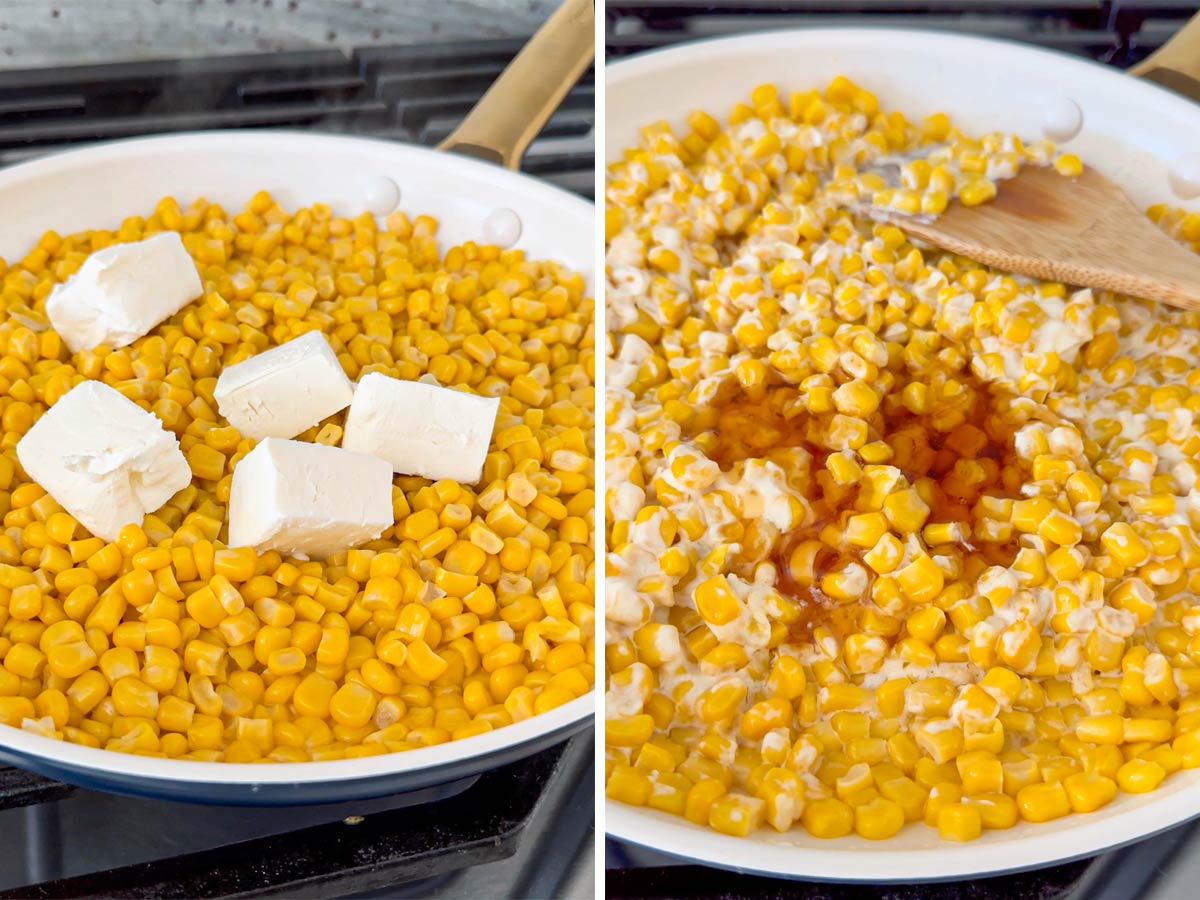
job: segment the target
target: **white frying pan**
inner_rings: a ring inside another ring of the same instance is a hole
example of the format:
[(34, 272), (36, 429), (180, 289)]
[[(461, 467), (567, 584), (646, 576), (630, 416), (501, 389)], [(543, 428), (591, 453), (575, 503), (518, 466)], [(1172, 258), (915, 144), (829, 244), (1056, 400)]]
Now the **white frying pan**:
[[(440, 220), (439, 241), (443, 247), (492, 234), (511, 239), (532, 258), (558, 260), (594, 281), (594, 205), (532, 178), (458, 154), (357, 138), (274, 132), (215, 132), (123, 141), (57, 155), (0, 171), (0, 256), (13, 260), (28, 252), (47, 228), (66, 233), (92, 228), (115, 228), (125, 216), (148, 213), (162, 196), (173, 195), (184, 204), (200, 196), (236, 210), (257, 190), (268, 189), (286, 209), (326, 201), (340, 214), (389, 213), (398, 206), (411, 214), (430, 213)], [(88, 748), (0, 726), (0, 759), (8, 763), (93, 788), (196, 802), (255, 805), (322, 803), (399, 793), (451, 782), (520, 759), (590, 726), (595, 700), (591, 693), (539, 716), (482, 735), (413, 751), (349, 760), (286, 764), (223, 764), (143, 757)], [(509, 67), (446, 145), (515, 167), (527, 145), (593, 57), (593, 5), (591, 0), (567, 0)]]
[[(1164, 89), (1094, 63), (1004, 42), (926, 32), (833, 29), (775, 32), (697, 43), (637, 57), (606, 69), (606, 159), (619, 159), (622, 150), (637, 143), (638, 127), (664, 118), (679, 127), (691, 109), (703, 108), (720, 118), (759, 83), (774, 82), (784, 91), (822, 86), (841, 73), (878, 95), (882, 105), (916, 118), (941, 110), (969, 132), (1004, 131), (1038, 139), (1079, 112), (1082, 126), (1077, 136), (1061, 143), (1123, 186), (1139, 206), (1161, 201), (1200, 211), (1200, 107)], [(606, 805), (607, 832), (614, 837), (710, 865), (807, 879), (870, 881), (954, 879), (1048, 865), (1140, 839), (1200, 814), (1200, 769), (1174, 775), (1155, 793), (1122, 796), (1100, 811), (1037, 825), (1021, 824), (960, 846), (939, 840), (936, 830), (914, 825), (882, 844), (851, 837), (821, 842), (797, 827), (785, 835), (763, 829), (746, 840), (725, 836), (670, 815), (610, 802)], [(1191, 57), (1176, 43), (1155, 60), (1160, 65), (1183, 58), (1192, 79), (1200, 79), (1200, 18), (1190, 25)]]

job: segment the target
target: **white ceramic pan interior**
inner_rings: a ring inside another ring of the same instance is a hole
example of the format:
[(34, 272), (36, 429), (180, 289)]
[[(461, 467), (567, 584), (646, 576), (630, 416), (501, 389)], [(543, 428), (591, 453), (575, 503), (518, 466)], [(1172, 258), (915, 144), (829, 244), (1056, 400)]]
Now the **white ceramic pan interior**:
[[(817, 29), (767, 33), (698, 43), (634, 58), (606, 69), (606, 159), (613, 160), (637, 141), (638, 127), (664, 118), (679, 127), (690, 110), (700, 107), (721, 118), (759, 83), (773, 82), (784, 92), (823, 86), (840, 73), (875, 93), (885, 108), (897, 109), (914, 119), (942, 110), (969, 132), (1007, 131), (1032, 139), (1042, 137), (1047, 124), (1077, 108), (1082, 116), (1082, 131), (1063, 145), (1121, 185), (1140, 207), (1159, 201), (1200, 211), (1200, 107), (1167, 91), (1098, 64), (1005, 42), (913, 31)], [(1035, 867), (1082, 856), (1139, 839), (1200, 814), (1200, 769), (1174, 775), (1159, 790), (1142, 796), (1124, 795), (1100, 811), (1039, 825), (1021, 824), (960, 846), (939, 840), (935, 829), (913, 826), (884, 843), (853, 837), (820, 842), (798, 827), (783, 835), (765, 829), (746, 839), (728, 837), (665, 814), (612, 802), (606, 804), (607, 830), (614, 837), (708, 864), (800, 878), (852, 881), (955, 879)]]
[[(585, 200), (531, 178), (455, 154), (357, 138), (284, 132), (212, 132), (118, 142), (52, 156), (0, 172), (0, 256), (13, 261), (28, 252), (47, 228), (66, 233), (92, 228), (115, 228), (125, 216), (150, 213), (158, 199), (171, 194), (183, 205), (201, 196), (236, 211), (258, 190), (267, 189), (287, 210), (324, 201), (338, 214), (356, 215), (367, 209), (382, 215), (400, 207), (412, 216), (426, 212), (440, 220), (439, 245), (444, 249), (471, 238), (482, 242), (494, 215), (521, 223), (516, 244), (532, 259), (556, 260), (584, 274), (592, 286), (594, 253), (594, 206)], [(452, 781), (511, 761), (590, 725), (595, 698), (590, 694), (543, 714), (480, 736), (407, 752), (351, 760), (273, 765), (210, 763), (142, 757), (88, 748), (0, 726), (0, 758), (52, 776), (102, 788), (182, 799), (229, 803), (311, 803), (387, 794)]]

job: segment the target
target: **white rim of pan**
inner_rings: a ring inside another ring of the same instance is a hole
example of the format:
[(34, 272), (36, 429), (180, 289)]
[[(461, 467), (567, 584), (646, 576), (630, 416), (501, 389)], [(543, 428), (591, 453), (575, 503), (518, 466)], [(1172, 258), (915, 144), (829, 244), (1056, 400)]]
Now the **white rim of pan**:
[(873, 842), (854, 837), (823, 841), (809, 838), (805, 844), (789, 843), (786, 835), (771, 835), (775, 841), (727, 836), (669, 815), (610, 801), (606, 802), (606, 831), (609, 836), (683, 859), (734, 870), (787, 878), (839, 882), (922, 882), (993, 876), (1067, 862), (1148, 838), (1194, 817), (1200, 810), (1200, 782), (1195, 779), (1183, 789), (1136, 796), (1138, 800), (1164, 794), (1137, 807), (1105, 816), (1075, 815), (1029, 828), (1052, 829), (1048, 834), (1036, 829), (1021, 838), (1006, 838), (1008, 831), (986, 831), (981, 838), (960, 845), (939, 840), (935, 829), (930, 829), (928, 847), (890, 851), (887, 841)]
[[(595, 691), (548, 711), (481, 735), (409, 751), (342, 760), (271, 764), (219, 763), (142, 756), (86, 747), (0, 725), (0, 745), (13, 753), (86, 775), (147, 778), (154, 781), (185, 784), (302, 786), (307, 783), (354, 782), (448, 768), (487, 757), (572, 727), (595, 714)], [(501, 187), (512, 196), (514, 206), (532, 203), (566, 217), (594, 217), (593, 203), (526, 175), (463, 156), (377, 139), (274, 130), (201, 132), (122, 140), (54, 153), (0, 172), (0, 194), (15, 186), (64, 173), (77, 174), (97, 162), (170, 156), (184, 149), (220, 154), (244, 147), (262, 152), (295, 151), (299, 140), (302, 152), (326, 146), (336, 150), (360, 150), (386, 157), (393, 163), (408, 160), (452, 169)], [(589, 258), (576, 268), (591, 280), (593, 259)], [(30, 246), (37, 240), (37, 228), (31, 229)]]
[[(325, 153), (340, 157), (352, 154), (361, 157), (362, 172), (331, 174), (345, 193), (351, 180), (359, 181), (355, 194), (361, 193), (363, 178), (384, 173), (401, 181), (399, 209), (441, 215), (436, 203), (427, 208), (413, 209), (407, 195), (414, 185), (402, 186), (408, 165), (421, 178), (435, 177), (434, 187), (445, 196), (454, 182), (442, 188), (441, 177), (462, 179), (462, 204), (478, 202), (471, 189), (485, 188), (492, 202), (501, 193), (519, 213), (531, 207), (576, 221), (587, 220), (594, 227), (595, 205), (586, 199), (534, 177), (456, 153), (376, 138), (330, 134), (316, 134), (284, 129), (258, 130), (243, 129), (180, 133), (106, 141), (78, 149), (59, 150), (0, 171), (0, 192), (26, 189), (35, 181), (37, 189), (53, 187), (52, 179), (59, 176), (81, 178), (93, 167), (119, 163), (160, 165), (181, 155), (200, 155), (209, 160), (244, 152), (286, 160), (299, 156), (318, 157)], [(590, 286), (594, 281), (594, 259), (590, 245), (586, 257), (577, 246), (572, 252), (545, 253), (540, 247), (530, 250), (543, 258), (559, 260), (584, 274)], [(30, 248), (43, 229), (64, 226), (40, 219), (28, 227)], [(285, 183), (270, 187), (286, 204), (297, 190)], [(182, 172), (173, 191), (181, 195), (187, 192), (189, 173)], [(107, 185), (88, 183), (89, 190), (107, 194)], [(84, 223), (83, 228), (115, 227), (116, 222), (108, 225)], [(527, 234), (522, 233), (515, 246), (525, 247)], [(233, 177), (241, 176), (235, 159)], [(354, 211), (362, 211), (363, 200)]]
[(33, 734), (8, 726), (0, 726), (0, 743), (8, 750), (27, 757), (46, 760), (57, 767), (66, 767), (83, 774), (133, 776), (154, 781), (186, 784), (205, 783), (225, 785), (285, 785), (361, 781), (451, 767), (520, 746), (578, 723), (594, 714), (595, 694), (591, 693), (523, 721), (468, 738), (402, 752), (350, 759), (289, 763), (226, 763), (150, 757), (87, 747)]
[[(837, 882), (946, 880), (1000, 874), (1069, 861), (1149, 837), (1200, 814), (1200, 769), (1175, 774), (1165, 787), (1145, 795), (1119, 795), (1115, 803), (1096, 813), (1070, 816), (1044, 824), (1019, 823), (1014, 831), (989, 831), (975, 841), (959, 845), (941, 841), (933, 828), (914, 845), (894, 849), (895, 843), (867, 841), (855, 836), (823, 841), (795, 831), (779, 835), (765, 828), (749, 838), (730, 837), (654, 810), (606, 801), (606, 830), (609, 836), (680, 858), (745, 872)], [(700, 41), (639, 55), (606, 67), (607, 94), (674, 69), (702, 65), (719, 71), (726, 61), (751, 49), (760, 56), (801, 52), (877, 53), (885, 57), (898, 41), (929, 53), (954, 52), (993, 61), (1001, 53), (1007, 65), (1044, 70), (1090, 83), (1115, 108), (1135, 108), (1175, 121), (1198, 122), (1200, 106), (1152, 83), (1141, 81), (1092, 61), (1005, 41), (916, 30), (813, 28), (754, 34)], [(645, 122), (611, 124), (616, 116), (608, 112), (611, 151), (622, 135)], [(660, 111), (659, 117), (680, 118), (689, 110)], [(1192, 147), (1175, 147), (1175, 153), (1192, 152)], [(845, 75), (856, 76), (847, 65)]]

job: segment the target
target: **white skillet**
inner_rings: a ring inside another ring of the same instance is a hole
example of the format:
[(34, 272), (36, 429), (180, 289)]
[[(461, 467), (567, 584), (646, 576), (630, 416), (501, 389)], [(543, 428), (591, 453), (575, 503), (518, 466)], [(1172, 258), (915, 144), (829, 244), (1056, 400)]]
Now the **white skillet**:
[[(28, 252), (47, 228), (67, 233), (89, 228), (116, 228), (125, 216), (148, 213), (162, 196), (173, 195), (183, 204), (201, 196), (236, 211), (256, 190), (268, 189), (286, 209), (325, 201), (339, 214), (387, 213), (398, 207), (413, 215), (427, 212), (440, 220), (439, 246), (506, 233), (530, 258), (558, 260), (594, 281), (594, 206), (579, 197), (494, 164), (453, 153), (358, 138), (275, 131), (202, 133), (121, 141), (59, 154), (0, 171), (0, 256), (13, 261)], [(539, 716), (476, 737), (412, 751), (350, 760), (287, 764), (226, 764), (150, 758), (88, 748), (0, 726), (0, 760), (50, 776), (94, 788), (196, 802), (255, 805), (324, 803), (399, 793), (451, 782), (523, 758), (592, 725), (595, 695), (589, 694)], [(514, 61), (447, 144), (515, 167), (528, 143), (591, 60), (592, 2), (567, 1)]]
[[(606, 159), (618, 160), (623, 149), (636, 143), (640, 126), (664, 119), (679, 127), (690, 110), (700, 107), (721, 118), (756, 85), (772, 81), (784, 92), (822, 86), (839, 73), (877, 94), (883, 107), (902, 111), (912, 119), (943, 110), (970, 133), (1001, 130), (1034, 139), (1059, 128), (1058, 141), (1124, 187), (1139, 206), (1161, 201), (1200, 211), (1200, 107), (1160, 87), (1088, 61), (1005, 42), (944, 34), (895, 30), (812, 29), (758, 34), (695, 43), (635, 57), (606, 69)], [(1039, 825), (1020, 824), (961, 846), (939, 840), (935, 829), (912, 825), (885, 843), (851, 837), (821, 842), (798, 827), (782, 835), (766, 829), (746, 839), (724, 836), (669, 815), (612, 802), (606, 803), (606, 829), (611, 836), (704, 864), (798, 878), (844, 881), (888, 881), (954, 879), (1031, 868), (1084, 856), (1145, 837), (1200, 814), (1200, 769), (1174, 775), (1158, 791), (1142, 796), (1123, 795), (1103, 810)], [(1081, 127), (1077, 135), (1064, 141), (1061, 127), (1078, 111)], [(1191, 73), (1200, 77), (1200, 47)]]

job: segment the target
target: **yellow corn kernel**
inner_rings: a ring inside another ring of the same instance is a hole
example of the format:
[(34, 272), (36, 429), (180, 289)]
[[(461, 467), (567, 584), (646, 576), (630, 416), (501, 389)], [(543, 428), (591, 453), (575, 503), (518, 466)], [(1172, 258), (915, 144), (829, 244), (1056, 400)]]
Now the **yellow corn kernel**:
[(883, 510), (888, 520), (897, 531), (904, 534), (918, 533), (924, 525), (930, 511), (929, 507), (915, 489), (908, 489), (889, 494), (883, 502)]
[(733, 593), (724, 577), (716, 576), (705, 581), (696, 587), (694, 596), (697, 611), (705, 621), (715, 625), (723, 625), (729, 623), (740, 614), (740, 603)]
[(1083, 164), (1077, 155), (1072, 153), (1064, 153), (1057, 157), (1054, 162), (1054, 168), (1060, 174), (1065, 176), (1072, 177), (1082, 174), (1083, 168)]
[(1125, 739), (1124, 720), (1119, 714), (1101, 714), (1081, 718), (1075, 728), (1075, 735), (1081, 740), (1091, 743), (1120, 745)]
[(1002, 792), (1003, 787), (1003, 771), (1001, 761), (989, 753), (978, 751), (958, 755), (955, 761), (961, 780), (963, 789), (968, 795), (979, 795)]
[[(614, 768), (606, 783), (606, 797), (628, 804), (638, 806), (646, 805), (651, 793), (652, 787), (650, 779), (643, 773), (636, 770), (629, 766), (622, 765)], [(703, 824), (707, 824), (707, 818)]]
[(297, 686), (293, 695), (292, 701), (297, 713), (303, 716), (311, 716), (317, 718), (323, 718), (328, 715), (330, 702), (338, 689), (336, 682), (317, 673), (310, 673)]
[(709, 825), (710, 815), (714, 803), (728, 792), (724, 783), (714, 778), (699, 778), (687, 792), (684, 816), (691, 822), (701, 825)]
[[(808, 833), (815, 837), (823, 839), (831, 839), (845, 836), (854, 830), (856, 822), (856, 811), (841, 800), (834, 798), (822, 798), (808, 802), (801, 816), (801, 822)], [(882, 818), (886, 824), (887, 818), (887, 810)], [(903, 813), (901, 813), (901, 824), (903, 824)]]
[(46, 655), (35, 647), (25, 643), (14, 643), (4, 656), (3, 663), (5, 669), (17, 676), (30, 679), (39, 678), (43, 668), (46, 664)]
[(1112, 558), (1127, 568), (1137, 567), (1146, 562), (1150, 555), (1150, 548), (1140, 536), (1127, 523), (1119, 522), (1108, 527), (1101, 536), (1100, 540)]
[(377, 700), (375, 693), (365, 685), (349, 682), (340, 687), (329, 700), (329, 715), (340, 725), (350, 728), (358, 728), (370, 721), (375, 711)]
[(787, 656), (780, 656), (773, 665), (768, 681), (768, 688), (772, 695), (791, 701), (795, 700), (803, 695), (806, 684), (806, 678), (802, 665), (795, 657)]
[(1014, 826), (1019, 821), (1019, 813), (1017, 804), (1014, 798), (1004, 793), (983, 794), (969, 798), (968, 803), (979, 812), (984, 829), (1006, 829)]
[(897, 834), (904, 825), (906, 820), (904, 812), (898, 804), (883, 797), (878, 797), (854, 809), (854, 830), (859, 836), (871, 840), (883, 840)]
[(733, 793), (728, 793), (716, 799), (710, 808), (708, 824), (714, 829), (722, 833), (740, 837), (745, 837), (760, 826), (765, 809), (765, 802), (759, 798)]
[(640, 746), (650, 739), (656, 727), (653, 718), (645, 713), (636, 716), (608, 719), (605, 724), (605, 742), (610, 746), (633, 747)]
[(944, 576), (941, 570), (930, 557), (922, 555), (896, 572), (895, 577), (901, 588), (912, 603), (921, 603), (930, 601), (941, 592), (944, 586)]
[(735, 681), (720, 682), (706, 691), (696, 700), (696, 712), (702, 721), (710, 724), (730, 719), (745, 697), (746, 685)]
[(1072, 809), (1067, 791), (1063, 783), (1052, 783), (1030, 784), (1023, 787), (1017, 792), (1016, 799), (1022, 819), (1032, 822), (1044, 822), (1067, 815)]
[(1116, 783), (1124, 793), (1147, 793), (1158, 787), (1165, 778), (1167, 773), (1159, 763), (1144, 759), (1135, 758), (1129, 760), (1121, 766), (1116, 775)]
[(941, 808), (938, 813), (936, 823), (941, 839), (959, 842), (974, 840), (982, 834), (983, 824), (982, 815), (977, 807), (971, 804), (955, 803)]
[(965, 206), (975, 206), (987, 202), (996, 196), (997, 190), (995, 183), (985, 178), (977, 178), (964, 185), (959, 191), (959, 199)]
[(1114, 800), (1117, 791), (1117, 783), (1112, 779), (1094, 772), (1080, 772), (1066, 777), (1062, 782), (1067, 794), (1073, 811), (1084, 813), (1094, 811)]

